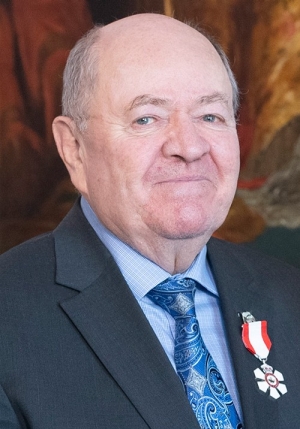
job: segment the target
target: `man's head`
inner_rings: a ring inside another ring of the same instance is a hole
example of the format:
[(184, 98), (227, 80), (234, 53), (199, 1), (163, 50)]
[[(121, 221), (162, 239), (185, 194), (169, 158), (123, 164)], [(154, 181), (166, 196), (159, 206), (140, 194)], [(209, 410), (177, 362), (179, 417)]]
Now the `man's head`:
[[(55, 118), (54, 129), (58, 149), (70, 173), (73, 183), (86, 198), (104, 225), (120, 238), (145, 255), (159, 263), (155, 255), (161, 247), (178, 249), (184, 243), (197, 243), (198, 251), (224, 220), (234, 195), (239, 167), (239, 151), (236, 133), (234, 107), (237, 96), (234, 79), (223, 55), (198, 31), (176, 20), (161, 15), (144, 14), (129, 17), (95, 30), (87, 36), (90, 40), (81, 41), (71, 55), (65, 76), (64, 105), (64, 117)], [(88, 42), (89, 46), (82, 60), (82, 46)], [(79, 66), (80, 73), (73, 71)]]
[[(97, 47), (101, 33), (102, 26), (97, 25), (84, 35), (76, 44), (70, 53), (64, 73), (62, 104), (62, 114), (73, 119), (79, 131), (83, 132), (87, 126), (87, 120), (89, 116), (89, 105), (95, 91), (95, 85), (99, 76), (101, 61)], [(231, 83), (233, 95), (233, 109), (236, 116), (239, 105), (239, 96), (237, 84), (224, 51), (220, 46), (210, 35), (206, 35), (198, 26), (192, 23), (191, 27), (205, 35), (213, 45), (217, 51), (227, 71)]]

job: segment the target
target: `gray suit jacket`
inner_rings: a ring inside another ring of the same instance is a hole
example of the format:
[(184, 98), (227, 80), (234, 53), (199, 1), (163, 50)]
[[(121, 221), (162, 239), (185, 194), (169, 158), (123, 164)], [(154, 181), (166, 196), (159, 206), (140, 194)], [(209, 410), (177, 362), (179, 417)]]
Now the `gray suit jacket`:
[[(200, 429), (182, 389), (181, 385), (160, 344), (109, 252), (98, 239), (77, 204), (55, 231), (32, 240), (2, 255), (0, 264), (0, 429)], [(244, 417), (245, 429), (285, 429), (299, 426), (300, 382), (299, 360), (300, 356), (300, 326), (298, 322), (300, 298), (300, 271), (238, 246), (212, 239), (208, 245), (208, 254), (217, 284)], [(245, 349), (241, 339), (240, 311), (251, 311), (257, 319), (267, 319), (273, 345), (269, 359), (270, 365), (283, 373), (288, 390), (287, 394), (276, 400), (258, 390), (253, 371), (261, 363)]]

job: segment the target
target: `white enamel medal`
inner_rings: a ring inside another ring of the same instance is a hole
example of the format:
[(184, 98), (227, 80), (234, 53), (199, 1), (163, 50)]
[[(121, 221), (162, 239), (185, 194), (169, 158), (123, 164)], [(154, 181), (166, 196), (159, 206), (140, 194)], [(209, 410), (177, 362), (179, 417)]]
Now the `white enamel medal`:
[(249, 312), (242, 312), (241, 315), (244, 322), (242, 326), (242, 339), (245, 346), (249, 352), (262, 362), (262, 365), (254, 371), (256, 382), (257, 380), (258, 387), (262, 392), (267, 393), (274, 399), (278, 399), (287, 392), (287, 390), (282, 373), (272, 368), (267, 362), (267, 360), (272, 344), (267, 332), (267, 321), (256, 321), (253, 315)]

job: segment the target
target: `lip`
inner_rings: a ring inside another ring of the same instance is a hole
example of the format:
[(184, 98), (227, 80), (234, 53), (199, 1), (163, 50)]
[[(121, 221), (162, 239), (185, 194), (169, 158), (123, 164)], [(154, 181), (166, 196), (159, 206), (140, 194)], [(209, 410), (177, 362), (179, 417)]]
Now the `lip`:
[(179, 183), (194, 182), (205, 181), (209, 181), (209, 179), (207, 177), (203, 176), (184, 176), (180, 177), (162, 180), (157, 182), (157, 184), (174, 183)]

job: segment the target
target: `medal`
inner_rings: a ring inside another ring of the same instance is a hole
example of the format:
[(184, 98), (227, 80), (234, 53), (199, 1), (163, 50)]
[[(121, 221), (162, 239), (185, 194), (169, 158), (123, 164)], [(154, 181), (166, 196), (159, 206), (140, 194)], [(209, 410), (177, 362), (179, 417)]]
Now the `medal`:
[(249, 312), (243, 312), (241, 315), (243, 320), (242, 331), (242, 339), (245, 346), (249, 352), (262, 362), (262, 365), (253, 372), (259, 388), (262, 392), (267, 393), (274, 399), (277, 399), (288, 391), (287, 390), (282, 373), (272, 368), (267, 362), (267, 360), (272, 344), (267, 331), (267, 321), (256, 321), (253, 315)]

